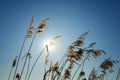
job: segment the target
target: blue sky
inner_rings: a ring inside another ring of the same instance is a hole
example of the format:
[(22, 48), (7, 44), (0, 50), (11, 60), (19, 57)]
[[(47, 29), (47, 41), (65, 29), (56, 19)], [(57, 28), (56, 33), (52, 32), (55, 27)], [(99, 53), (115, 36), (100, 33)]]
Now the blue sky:
[[(40, 35), (38, 35), (36, 39), (31, 52), (35, 52), (35, 55), (32, 55), (35, 57), (41, 49), (43, 41), (47, 39), (53, 38), (55, 36), (60, 35), (63, 37), (58, 41), (58, 45), (56, 46), (56, 50), (52, 52), (54, 56), (50, 55), (56, 60), (64, 54), (68, 46), (80, 36), (83, 32), (90, 31), (90, 33), (87, 38), (86, 40), (86, 44), (88, 44), (92, 42), (97, 42), (97, 44), (95, 48), (100, 49), (102, 49), (106, 51), (107, 55), (102, 56), (98, 59), (98, 63), (104, 60), (104, 58), (112, 57), (114, 59), (120, 60), (119, 55), (120, 57), (120, 43), (119, 45), (120, 38), (119, 33), (120, 35), (120, 1), (118, 0), (58, 0), (45, 0), (47, 1), (41, 0), (25, 0), (18, 0), (20, 1), (14, 0), (0, 0), (0, 37), (1, 35), (0, 42), (0, 80), (6, 80), (8, 76), (10, 68), (12, 61), (16, 55), (18, 55), (23, 40), (32, 17), (33, 15), (36, 19), (35, 24), (36, 28), (42, 20), (47, 17), (51, 18), (51, 19), (48, 24), (46, 30)], [(37, 72), (36, 71), (35, 77), (37, 76), (36, 80), (37, 79), (39, 79), (38, 76), (41, 73)], [(119, 65), (117, 65), (115, 70), (118, 70)], [(94, 64), (98, 65), (96, 60)], [(25, 44), (29, 44), (30, 41), (29, 41)], [(26, 51), (27, 47), (25, 47)], [(40, 71), (39, 67), (38, 68)]]

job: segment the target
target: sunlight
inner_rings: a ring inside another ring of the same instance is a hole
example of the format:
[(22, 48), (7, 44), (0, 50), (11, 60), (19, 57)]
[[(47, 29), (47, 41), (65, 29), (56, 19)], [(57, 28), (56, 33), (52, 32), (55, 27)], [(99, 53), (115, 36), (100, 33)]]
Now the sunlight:
[(47, 46), (49, 48), (47, 49), (51, 51), (52, 49), (53, 51), (56, 45), (56, 40), (62, 36), (55, 36), (54, 38), (50, 40), (51, 39), (46, 39), (48, 40), (44, 41), (43, 46)]
[(46, 46), (47, 45), (49, 50), (52, 51), (50, 50), (54, 50), (55, 46), (55, 42), (53, 41), (48, 40), (44, 41), (43, 45)]

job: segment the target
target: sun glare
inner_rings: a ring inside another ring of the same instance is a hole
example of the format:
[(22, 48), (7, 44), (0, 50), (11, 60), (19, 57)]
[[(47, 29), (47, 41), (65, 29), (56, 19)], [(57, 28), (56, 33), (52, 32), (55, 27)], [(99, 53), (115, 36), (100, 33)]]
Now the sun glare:
[(55, 36), (55, 37), (50, 40), (51, 39), (45, 39), (47, 40), (43, 42), (43, 46), (47, 46), (47, 47), (49, 51), (53, 51), (55, 49), (56, 45), (56, 40), (62, 36)]
[(47, 45), (49, 50), (51, 51), (52, 50), (55, 48), (55, 42), (53, 41), (47, 40), (44, 42), (44, 46), (46, 46)]

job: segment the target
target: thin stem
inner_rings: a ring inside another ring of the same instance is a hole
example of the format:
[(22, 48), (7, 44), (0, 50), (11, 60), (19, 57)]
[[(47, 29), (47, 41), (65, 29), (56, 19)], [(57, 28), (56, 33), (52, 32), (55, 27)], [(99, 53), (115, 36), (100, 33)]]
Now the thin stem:
[(64, 55), (61, 59), (59, 65), (60, 66), (63, 60), (64, 60), (65, 54)]
[(50, 80), (50, 72), (48, 75), (48, 80)]
[[(47, 71), (46, 70), (46, 63), (43, 65), (45, 65), (44, 76), (43, 80), (47, 80), (46, 79), (46, 74), (49, 72)], [(45, 79), (44, 79), (44, 78), (45, 78)]]
[(66, 80), (64, 79), (65, 75), (64, 74), (61, 79), (62, 80)]
[(51, 79), (52, 80), (53, 80), (54, 72), (52, 72)]
[[(26, 39), (26, 37), (27, 33), (26, 33), (23, 43), (21, 47), (20, 52), (18, 58), (18, 59), (15, 70), (14, 74), (13, 79), (14, 80), (14, 78), (15, 78), (18, 67), (18, 66), (21, 56), (23, 49)], [(30, 26), (33, 25), (34, 20), (32, 16), (32, 19), (30, 23)]]
[(73, 79), (77, 73), (79, 69), (81, 66), (82, 65), (83, 65), (81, 71), (83, 70), (85, 62), (89, 55), (89, 53), (84, 59), (83, 61), (76, 70), (72, 78), (72, 80), (73, 80)]
[[(61, 71), (60, 74), (61, 74), (66, 64), (67, 60), (68, 61), (67, 58), (61, 67)], [(63, 74), (62, 78), (65, 76)], [(60, 79), (60, 78), (59, 77), (59, 79)], [(61, 79), (61, 80), (62, 80), (63, 79)]]
[(78, 76), (77, 80), (81, 80), (79, 79), (82, 77)]
[(83, 62), (83, 66), (82, 66), (81, 70), (82, 72), (85, 64), (85, 60), (86, 62), (87, 57), (86, 57)]
[(30, 63), (30, 59), (29, 57), (28, 63), (27, 74), (26, 72), (25, 80), (27, 79), (28, 72), (29, 72)]
[(51, 71), (49, 70), (47, 71), (46, 71), (44, 75), (43, 80), (46, 80), (47, 73)]
[(66, 59), (61, 68), (61, 72), (60, 72), (61, 74), (66, 64), (66, 62), (69, 60)]
[(76, 70), (71, 80), (73, 80), (73, 79), (78, 71), (82, 64), (83, 63), (81, 63)]
[(12, 65), (10, 71), (9, 75), (8, 80), (10, 80), (11, 75), (12, 71), (12, 67), (13, 69)]
[(45, 68), (44, 73), (46, 73), (46, 65), (45, 63)]
[(46, 47), (44, 47), (36, 59), (32, 67), (28, 76), (28, 79), (26, 80), (29, 80), (33, 70), (40, 57), (43, 52), (44, 51)]
[[(71, 62), (72, 60), (70, 60), (70, 65), (68, 66), (68, 69), (71, 74), (71, 69), (72, 69), (71, 67), (72, 67), (73, 63)], [(63, 69), (65, 66), (67, 61), (69, 61), (69, 59), (66, 59), (66, 61), (64, 62), (63, 67), (61, 72), (63, 71)], [(65, 80), (65, 74), (62, 76), (61, 80), (63, 79), (63, 80)], [(70, 69), (71, 68), (71, 69)], [(65, 72), (66, 73), (66, 72)]]
[(21, 48), (18, 58), (17, 64), (16, 65), (14, 74), (13, 79), (14, 80), (14, 78), (15, 78), (18, 67), (18, 66), (21, 56), (23, 49), (26, 39), (26, 37), (25, 37), (23, 42)]
[(120, 78), (120, 67), (117, 75), (116, 80), (119, 80)]
[[(28, 56), (26, 55), (23, 67), (21, 73), (20, 77), (21, 75), (20, 80), (24, 71), (25, 66), (27, 61)], [(32, 41), (28, 50), (27, 55), (29, 53), (32, 47), (32, 45), (36, 36), (36, 32), (33, 37)]]

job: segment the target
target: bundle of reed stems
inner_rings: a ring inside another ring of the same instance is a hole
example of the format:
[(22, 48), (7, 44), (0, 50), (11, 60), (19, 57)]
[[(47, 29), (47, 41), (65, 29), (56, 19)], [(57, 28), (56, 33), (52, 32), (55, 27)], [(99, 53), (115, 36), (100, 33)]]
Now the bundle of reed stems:
[[(85, 72), (85, 66), (86, 62), (90, 62), (90, 59), (97, 58), (102, 55), (107, 53), (103, 50), (99, 49), (95, 49), (94, 47), (96, 43), (97, 42), (93, 42), (91, 43), (86, 47), (83, 46), (85, 43), (86, 38), (89, 33), (89, 31), (86, 32), (79, 36), (78, 39), (68, 46), (67, 51), (63, 56), (61, 60), (59, 61), (55, 61), (57, 62), (53, 64), (53, 62), (50, 58), (49, 46), (54, 45), (56, 40), (62, 36), (56, 36), (49, 42), (50, 43), (45, 45), (37, 57), (34, 61), (34, 63), (32, 63), (30, 62), (32, 54), (31, 53), (31, 49), (32, 47), (37, 34), (41, 34), (44, 30), (46, 28), (47, 24), (50, 19), (51, 18), (46, 18), (39, 24), (37, 28), (35, 28), (34, 23), (35, 20), (33, 16), (29, 26), (26, 34), (24, 39), (19, 53), (15, 58), (13, 61), (10, 71), (9, 75), (8, 80), (30, 80), (31, 75), (32, 77), (32, 72), (33, 72), (36, 65), (36, 64), (40, 64), (38, 62), (45, 50), (47, 51), (47, 54), (44, 61), (45, 61), (44, 63), (45, 67), (43, 75), (43, 79), (41, 80), (103, 80), (107, 79), (109, 80), (108, 74), (112, 73), (114, 70), (113, 66), (117, 63), (120, 63), (116, 60), (111, 59), (111, 57), (106, 59), (100, 64), (98, 68), (94, 68), (90, 72), (88, 77), (86, 77), (86, 74), (88, 74), (88, 72)], [(28, 49), (27, 53), (23, 54), (26, 56), (23, 57), (24, 61), (21, 63), (23, 63), (22, 67), (21, 72), (18, 72), (21, 56), (23, 53), (23, 48), (24, 50), (25, 43), (27, 39), (32, 39)], [(120, 76), (120, 72), (119, 70), (116, 80), (120, 80), (118, 77)], [(31, 70), (30, 68), (30, 64), (32, 64), (31, 66)], [(25, 67), (27, 67), (27, 70), (25, 70)], [(14, 72), (13, 71), (13, 69), (15, 69)], [(25, 75), (22, 74), (24, 73)], [(94, 65), (92, 66), (94, 67)], [(74, 69), (74, 73), (73, 71)], [(13, 75), (11, 74), (13, 73)]]

